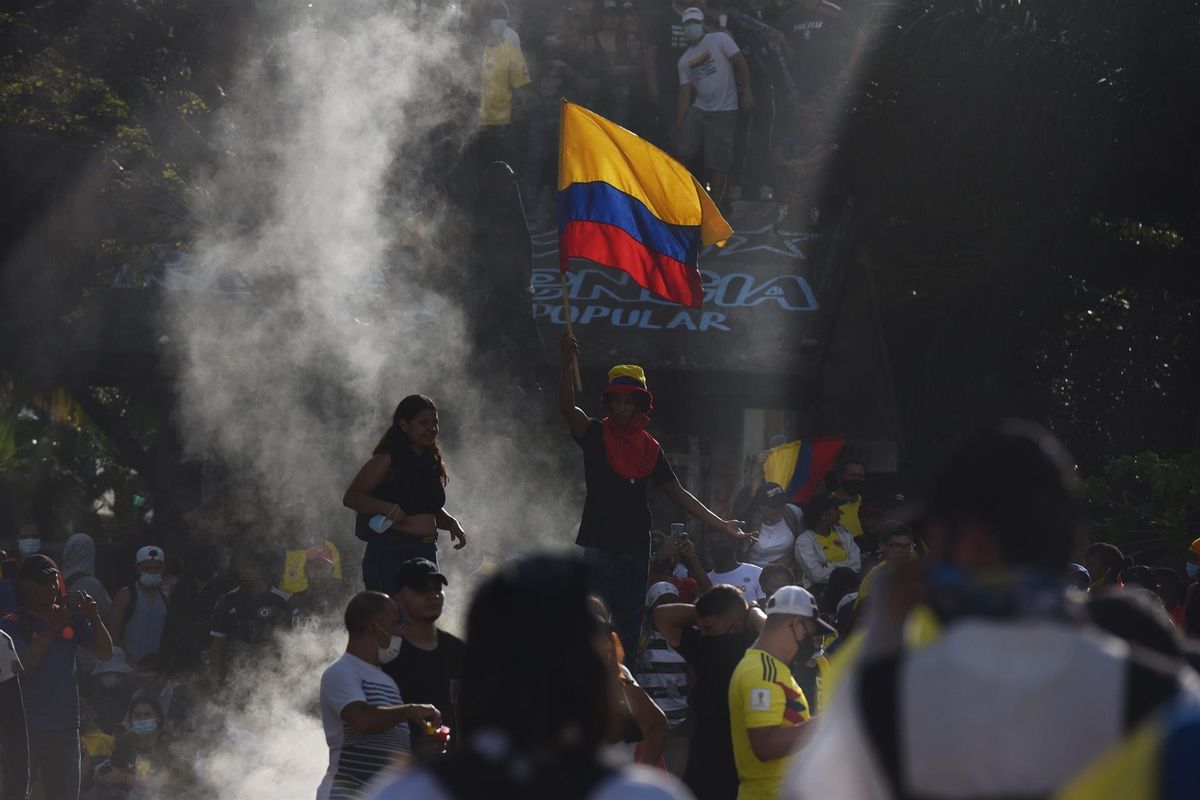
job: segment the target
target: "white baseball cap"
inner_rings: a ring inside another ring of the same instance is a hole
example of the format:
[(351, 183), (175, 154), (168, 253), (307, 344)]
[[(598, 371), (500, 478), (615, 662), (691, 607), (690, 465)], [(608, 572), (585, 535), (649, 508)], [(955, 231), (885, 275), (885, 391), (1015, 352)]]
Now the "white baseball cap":
[(646, 607), (653, 608), (664, 596), (674, 596), (678, 599), (679, 593), (677, 588), (669, 582), (664, 581), (653, 584), (648, 590), (646, 596)]
[(135, 562), (137, 564), (151, 560), (165, 561), (165, 555), (161, 547), (154, 546), (144, 546), (137, 551)]
[(697, 7), (691, 7), (682, 11), (681, 21), (685, 23), (691, 21), (695, 21), (704, 22), (705, 18), (703, 10)]
[(811, 593), (799, 586), (789, 585), (781, 588), (774, 593), (768, 601), (764, 610), (767, 616), (776, 615), (790, 615), (806, 617), (813, 620), (825, 633), (838, 634), (836, 629), (820, 618), (819, 613), (815, 599)]

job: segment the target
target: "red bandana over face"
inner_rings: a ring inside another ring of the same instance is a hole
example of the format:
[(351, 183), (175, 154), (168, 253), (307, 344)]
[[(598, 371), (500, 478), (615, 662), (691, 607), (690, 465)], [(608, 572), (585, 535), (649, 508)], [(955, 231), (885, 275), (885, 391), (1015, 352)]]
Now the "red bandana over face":
[(660, 443), (651, 435), (645, 429), (650, 420), (647, 414), (638, 412), (627, 425), (620, 425), (611, 416), (603, 418), (603, 434), (607, 457), (610, 466), (621, 477), (631, 479), (645, 479), (652, 473), (657, 463), (661, 449)]

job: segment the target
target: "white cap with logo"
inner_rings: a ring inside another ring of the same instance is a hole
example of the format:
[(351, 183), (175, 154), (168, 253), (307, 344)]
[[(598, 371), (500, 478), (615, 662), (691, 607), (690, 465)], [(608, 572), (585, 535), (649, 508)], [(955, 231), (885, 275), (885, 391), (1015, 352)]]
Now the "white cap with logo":
[(697, 7), (691, 7), (682, 11), (681, 21), (685, 23), (691, 21), (695, 21), (704, 22), (705, 18), (703, 10)]
[(137, 551), (135, 563), (139, 564), (145, 561), (154, 560), (165, 561), (165, 556), (161, 547), (153, 546), (144, 546)]
[(790, 615), (806, 617), (813, 620), (825, 633), (838, 634), (836, 629), (820, 618), (816, 602), (812, 594), (800, 586), (789, 585), (781, 588), (774, 593), (768, 601), (765, 608), (766, 616), (779, 615)]

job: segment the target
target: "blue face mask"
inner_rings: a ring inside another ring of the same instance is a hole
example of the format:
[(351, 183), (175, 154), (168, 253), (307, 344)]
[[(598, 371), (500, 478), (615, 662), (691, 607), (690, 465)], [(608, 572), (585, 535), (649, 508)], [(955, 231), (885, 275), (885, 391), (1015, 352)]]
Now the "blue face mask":
[(704, 36), (706, 32), (703, 24), (696, 22), (684, 23), (683, 28), (686, 38), (693, 43), (699, 42)]
[(41, 550), (42, 544), (40, 538), (26, 538), (18, 540), (18, 548), (19, 552), (22, 556), (27, 557), (36, 554)]
[(133, 720), (131, 723), (131, 729), (136, 735), (143, 736), (152, 734), (156, 732), (158, 728), (158, 721), (154, 718), (147, 718), (149, 719)]
[(161, 586), (163, 578), (162, 574), (148, 573), (143, 573), (139, 575), (140, 584), (150, 588)]
[(1188, 577), (1195, 580), (1200, 574), (1200, 564), (1190, 563), (1185, 564), (1185, 570)]

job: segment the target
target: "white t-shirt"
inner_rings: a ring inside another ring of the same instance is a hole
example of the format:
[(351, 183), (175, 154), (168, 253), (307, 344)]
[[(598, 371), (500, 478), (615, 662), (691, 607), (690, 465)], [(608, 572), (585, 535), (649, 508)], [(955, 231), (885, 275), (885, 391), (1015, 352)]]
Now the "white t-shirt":
[[(678, 780), (665, 771), (638, 765), (624, 767), (617, 773), (603, 781), (587, 796), (587, 800), (685, 800), (693, 796)], [(366, 795), (371, 800), (409, 800), (415, 798), (422, 800), (452, 800), (436, 777), (424, 770), (406, 773), (381, 786), (373, 793)]]
[(788, 524), (788, 514), (793, 513), (799, 532), (804, 529), (798, 526), (802, 523), (802, 511), (795, 506), (789, 504), (782, 518), (776, 523), (769, 525), (764, 523), (760, 526), (758, 540), (749, 547), (746, 554), (746, 561), (762, 567), (792, 554), (795, 540), (795, 536)]
[(736, 111), (738, 107), (737, 85), (730, 57), (741, 52), (731, 36), (723, 32), (714, 32), (706, 35), (699, 43), (688, 48), (680, 58), (677, 64), (680, 85), (692, 85), (695, 92), (694, 106), (701, 111)]
[(713, 571), (708, 573), (708, 577), (713, 584), (730, 584), (742, 589), (747, 601), (753, 603), (765, 597), (758, 580), (763, 568), (749, 563), (742, 563), (732, 571), (721, 573)]
[(23, 669), (13, 642), (7, 633), (0, 631), (0, 683), (5, 682), (21, 674)]
[(397, 684), (377, 666), (372, 665), (347, 652), (325, 670), (320, 680), (320, 705), (326, 740), (330, 751), (329, 767), (317, 793), (318, 800), (333, 800), (356, 797), (373, 778), (392, 764), (396, 755), (411, 754), (409, 726), (403, 722), (385, 733), (367, 734), (354, 732), (340, 717), (344, 708), (353, 702), (363, 702), (372, 707), (398, 705), (403, 702)]
[[(898, 703), (916, 712), (903, 714), (898, 730), (902, 762), (899, 770), (913, 796), (974, 797), (1049, 797), (1125, 736), (1123, 720), (1128, 644), (1091, 630), (1042, 621), (965, 620), (951, 625), (937, 642), (905, 656), (898, 682)], [(859, 800), (889, 800), (894, 796), (872, 752), (874, 747), (861, 720), (857, 663), (844, 666), (849, 671), (809, 742), (798, 752), (781, 796), (788, 799), (850, 796)], [(1198, 696), (1194, 681), (1187, 681), (1181, 702), (1194, 702)], [(844, 767), (831, 771), (831, 762)]]

